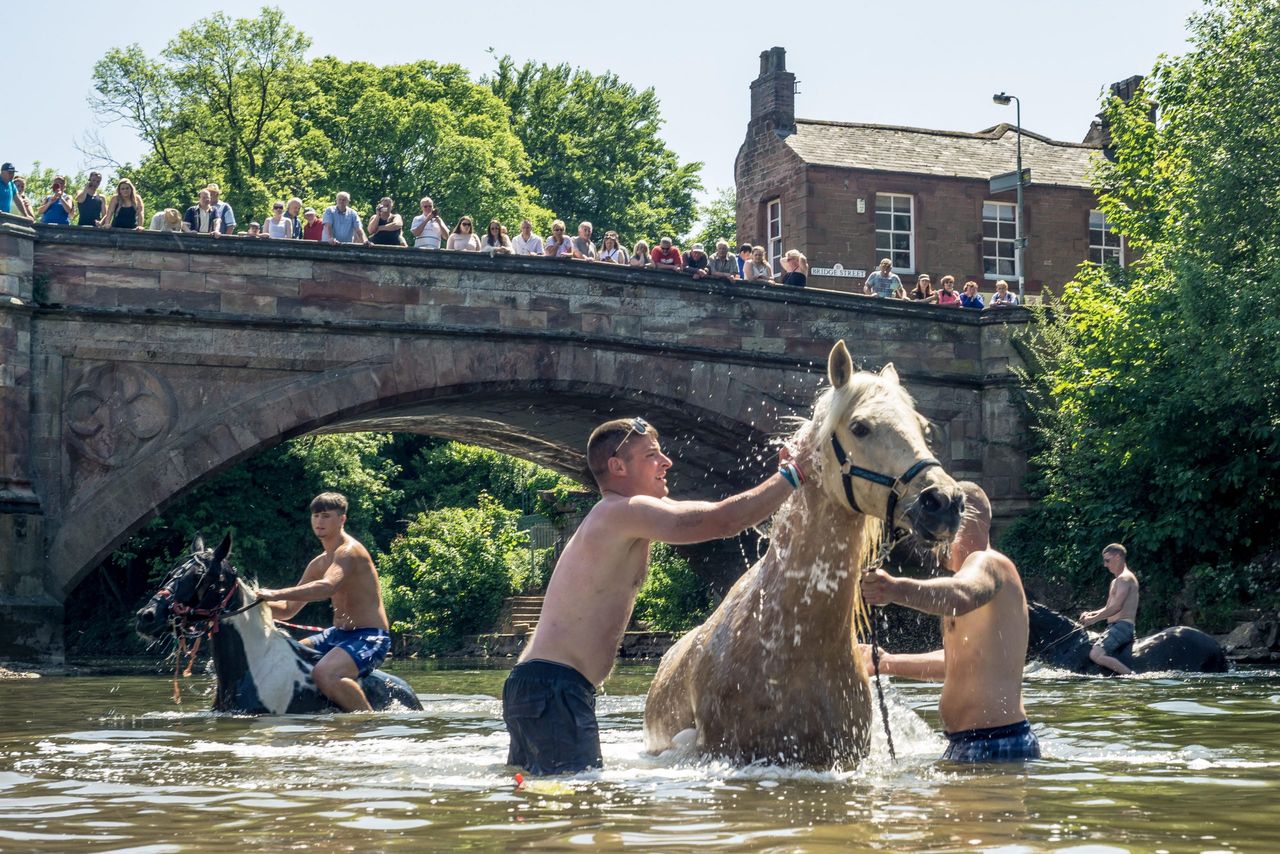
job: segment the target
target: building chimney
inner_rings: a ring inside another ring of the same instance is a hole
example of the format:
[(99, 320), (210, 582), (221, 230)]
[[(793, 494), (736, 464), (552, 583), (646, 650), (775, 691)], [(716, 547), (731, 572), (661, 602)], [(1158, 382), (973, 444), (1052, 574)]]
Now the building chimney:
[[(1109, 123), (1104, 112), (1098, 114), (1097, 119), (1093, 121), (1084, 140), (1085, 144), (1096, 144), (1102, 147), (1105, 156), (1111, 160), (1114, 156)], [(1109, 88), (1110, 96), (1118, 98), (1126, 104), (1139, 94), (1139, 88), (1144, 79), (1143, 75), (1136, 75), (1114, 83)], [(1148, 115), (1151, 121), (1156, 121), (1156, 103), (1148, 101)]]
[(749, 135), (771, 130), (783, 138), (795, 132), (795, 97), (796, 79), (794, 74), (786, 70), (785, 59), (785, 48), (774, 47), (761, 53), (760, 76), (751, 83), (751, 112)]

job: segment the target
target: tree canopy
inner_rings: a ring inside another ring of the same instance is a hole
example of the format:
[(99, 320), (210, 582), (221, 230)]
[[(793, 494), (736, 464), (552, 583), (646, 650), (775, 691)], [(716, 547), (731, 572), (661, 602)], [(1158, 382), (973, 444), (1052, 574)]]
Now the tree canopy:
[(381, 196), (390, 195), (409, 222), (422, 195), (430, 195), (451, 223), (465, 213), (481, 221), (495, 217), (512, 227), (527, 216), (541, 233), (556, 216), (572, 222), (585, 218), (631, 237), (682, 233), (693, 223), (701, 163), (682, 164), (660, 138), (659, 104), (652, 88), (639, 92), (612, 74), (530, 63), (519, 70), (505, 57), (491, 79), (474, 80), (465, 68), (426, 60), (385, 66), (326, 57), (307, 59), (311, 41), (276, 8), (264, 8), (256, 18), (236, 18), (217, 12), (178, 32), (159, 55), (152, 58), (137, 44), (109, 49), (93, 69), (94, 107), (103, 118), (133, 128), (149, 149), (138, 164), (120, 164), (119, 171), (132, 178), (151, 209), (188, 206), (207, 182), (218, 183), (244, 223), (267, 214), (271, 201), (296, 196), (320, 208), (342, 189), (364, 215)]
[(1039, 437), (1034, 463), (1041, 506), (1015, 529), (1008, 542), (1024, 563), (1052, 578), (1101, 585), (1096, 554), (1110, 541), (1122, 540), (1162, 609), (1147, 619), (1166, 623), (1190, 606), (1198, 621), (1221, 626), (1238, 604), (1275, 602), (1277, 587), (1272, 563), (1253, 559), (1277, 547), (1278, 536), (1269, 511), (1280, 508), (1280, 226), (1280, 145), (1272, 130), (1280, 116), (1280, 5), (1218, 0), (1191, 21), (1192, 47), (1184, 56), (1160, 61), (1129, 104), (1112, 97), (1104, 106), (1115, 155), (1095, 176), (1102, 210), (1140, 256), (1129, 268), (1085, 266), (1065, 291), (1055, 315), (1045, 318), (1032, 352), (1038, 368), (1028, 379)]

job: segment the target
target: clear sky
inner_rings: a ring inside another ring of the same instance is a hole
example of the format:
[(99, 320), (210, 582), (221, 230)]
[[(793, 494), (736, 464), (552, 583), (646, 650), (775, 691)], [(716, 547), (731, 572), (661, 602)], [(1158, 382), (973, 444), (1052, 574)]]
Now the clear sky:
[[(1013, 108), (993, 105), (990, 94), (1003, 89), (1022, 98), (1024, 127), (1054, 138), (1079, 142), (1096, 112), (1100, 93), (1107, 84), (1150, 69), (1159, 54), (1185, 51), (1187, 16), (1202, 7), (1199, 0), (970, 0), (802, 0), (726, 3), (510, 3), (502, 1), (381, 4), (333, 0), (280, 0), (289, 21), (312, 38), (312, 53), (387, 64), (423, 59), (462, 64), (477, 77), (495, 67), (488, 49), (522, 60), (565, 62), (597, 72), (610, 70), (638, 88), (655, 87), (666, 122), (663, 136), (683, 161), (702, 160), (707, 189), (732, 186), (734, 158), (744, 135), (749, 106), (749, 84), (759, 71), (759, 52), (776, 45), (786, 48), (788, 68), (798, 76), (797, 115), (803, 118), (895, 124), (972, 131), (1014, 119)], [(116, 161), (137, 161), (145, 149), (127, 129), (101, 127), (88, 105), (92, 67), (107, 48), (137, 42), (154, 57), (180, 29), (217, 9), (239, 18), (256, 14), (262, 2), (223, 0), (202, 4), (132, 0), (128, 2), (3, 2), (7, 46), (5, 115), (0, 120), (0, 156), (25, 171), (33, 161), (71, 171), (90, 165), (76, 147), (89, 131), (100, 131)]]

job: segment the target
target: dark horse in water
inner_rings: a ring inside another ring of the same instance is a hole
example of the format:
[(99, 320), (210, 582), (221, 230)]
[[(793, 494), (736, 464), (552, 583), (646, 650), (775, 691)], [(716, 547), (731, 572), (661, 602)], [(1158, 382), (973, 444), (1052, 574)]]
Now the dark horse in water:
[[(1197, 629), (1184, 626), (1175, 626), (1137, 640), (1114, 653), (1114, 657), (1136, 672), (1178, 671), (1197, 672), (1227, 672), (1228, 662), (1223, 647), (1211, 636)], [(1028, 658), (1039, 660), (1056, 667), (1083, 674), (1112, 675), (1110, 671), (1094, 663), (1089, 657), (1090, 649), (1101, 635), (1090, 632), (1078, 623), (1038, 603), (1029, 603), (1029, 639)]]
[[(170, 632), (190, 639), (209, 637), (217, 679), (214, 711), (247, 714), (287, 714), (341, 711), (316, 688), (311, 672), (321, 656), (275, 627), (268, 607), (242, 579), (227, 560), (232, 546), (229, 534), (215, 550), (208, 551), (198, 535), (186, 560), (169, 574), (159, 590), (136, 615), (136, 628), (142, 636), (157, 640)], [(404, 680), (375, 669), (361, 680), (361, 687), (375, 711), (397, 706), (409, 709), (422, 709), (417, 696)]]

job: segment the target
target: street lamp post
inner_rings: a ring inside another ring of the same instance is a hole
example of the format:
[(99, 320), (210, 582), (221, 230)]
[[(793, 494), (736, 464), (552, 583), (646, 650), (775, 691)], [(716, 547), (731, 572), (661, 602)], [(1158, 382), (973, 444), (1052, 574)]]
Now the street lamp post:
[(1007, 106), (1011, 101), (1015, 102), (1016, 114), (1016, 178), (1015, 251), (1015, 260), (1018, 284), (1019, 305), (1025, 305), (1024, 280), (1024, 253), (1026, 240), (1023, 236), (1023, 181), (1021, 141), (1020, 98), (1003, 92), (993, 95), (993, 102)]

